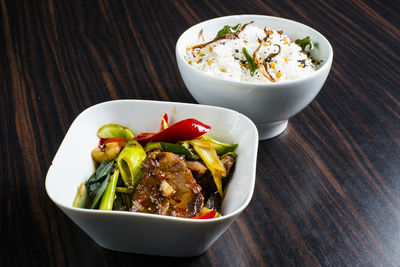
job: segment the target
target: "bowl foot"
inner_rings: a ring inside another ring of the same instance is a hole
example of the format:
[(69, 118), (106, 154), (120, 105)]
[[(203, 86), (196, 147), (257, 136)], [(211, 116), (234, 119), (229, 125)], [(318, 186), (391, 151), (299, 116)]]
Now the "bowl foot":
[(285, 120), (276, 122), (268, 123), (256, 123), (257, 128), (259, 132), (259, 140), (263, 140), (270, 139), (277, 136), (283, 132), (286, 128), (288, 123), (288, 120)]

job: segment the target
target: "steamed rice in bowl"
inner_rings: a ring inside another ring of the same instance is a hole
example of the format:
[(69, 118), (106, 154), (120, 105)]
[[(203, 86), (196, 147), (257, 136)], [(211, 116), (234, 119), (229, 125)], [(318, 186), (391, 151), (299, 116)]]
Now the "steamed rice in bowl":
[[(194, 25), (181, 34), (176, 44), (176, 59), (182, 79), (189, 92), (198, 103), (230, 108), (247, 115), (256, 124), (259, 134), (260, 140), (272, 138), (283, 132), (288, 124), (288, 120), (308, 105), (316, 96), (321, 89), (329, 73), (333, 59), (333, 50), (328, 40), (320, 33), (311, 27), (295, 21), (283, 18), (261, 15), (250, 14), (219, 17)], [(236, 43), (237, 47), (231, 47), (227, 50), (228, 43)], [(223, 50), (224, 56), (216, 53), (219, 49)], [(223, 38), (218, 34), (223, 29), (229, 29), (223, 32)], [(254, 33), (250, 35), (250, 30), (256, 26)]]
[(293, 41), (291, 37), (287, 36), (280, 30), (271, 30), (266, 27), (261, 29), (250, 22), (242, 25), (226, 26), (220, 31), (214, 39), (209, 40), (205, 40), (203, 36), (203, 31), (200, 31), (198, 43), (189, 45), (184, 56), (184, 60), (194, 68), (207, 73), (215, 77), (236, 81), (253, 82), (265, 83), (292, 80), (310, 75), (318, 69), (319, 65), (319, 61), (312, 58), (309, 51), (313, 46), (310, 42), (307, 49), (301, 47)]

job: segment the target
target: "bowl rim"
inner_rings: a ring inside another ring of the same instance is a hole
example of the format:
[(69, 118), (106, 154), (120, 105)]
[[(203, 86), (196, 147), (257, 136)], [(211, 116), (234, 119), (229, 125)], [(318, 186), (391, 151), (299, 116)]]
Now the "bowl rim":
[[(182, 223), (208, 223), (224, 221), (235, 217), (241, 213), (248, 205), (253, 197), (256, 178), (256, 169), (258, 149), (258, 131), (254, 123), (245, 115), (232, 109), (215, 106), (200, 104), (179, 102), (150, 100), (132, 99), (121, 99), (117, 100), (114, 100), (102, 102), (91, 106), (82, 111), (74, 120), (69, 127), (65, 135), (54, 156), (46, 174), (45, 181), (45, 189), (48, 197), (59, 207), (63, 210), (68, 210), (75, 213), (86, 214), (107, 215), (105, 214), (120, 216), (127, 216), (136, 217), (161, 220), (174, 221)], [(50, 190), (48, 182), (54, 168), (53, 166), (53, 162), (73, 125), (79, 120), (79, 118), (91, 110), (99, 107), (100, 106), (118, 102), (120, 103), (124, 102), (139, 103), (151, 103), (155, 104), (160, 103), (164, 103), (170, 105), (197, 106), (201, 109), (206, 108), (210, 108), (218, 110), (225, 110), (236, 114), (249, 123), (249, 126), (254, 129), (255, 137), (253, 141), (255, 150), (254, 160), (251, 166), (253, 170), (250, 188), (250, 192), (246, 197), (242, 205), (232, 212), (226, 215), (223, 215), (219, 217), (210, 219), (196, 219), (176, 217), (171, 216), (145, 213), (136, 212), (120, 211), (96, 210), (79, 208), (68, 205), (65, 205), (56, 200)]]
[[(237, 15), (222, 16), (214, 18), (204, 21), (198, 23), (190, 27), (183, 32), (179, 37), (176, 43), (175, 50), (176, 57), (178, 62), (181, 61), (183, 66), (190, 69), (196, 73), (196, 74), (209, 79), (214, 79), (221, 82), (225, 82), (229, 84), (247, 86), (251, 85), (255, 88), (261, 88), (265, 90), (265, 88), (270, 88), (279, 87), (287, 85), (291, 85), (295, 84), (299, 82), (304, 82), (313, 78), (325, 72), (329, 72), (333, 61), (333, 49), (330, 43), (325, 36), (313, 28), (305, 24), (290, 19), (279, 17), (266, 15), (250, 14), (241, 14)], [(211, 74), (198, 70), (191, 66), (184, 60), (182, 52), (179, 48), (182, 42), (183, 36), (187, 34), (192, 28), (207, 24), (215, 21), (232, 18), (239, 18), (242, 17), (251, 17), (255, 19), (260, 18), (265, 18), (274, 19), (293, 24), (306, 28), (314, 32), (321, 37), (321, 38), (327, 45), (328, 52), (328, 56), (323, 65), (314, 72), (308, 75), (292, 80), (281, 81), (272, 83), (273, 82), (268, 82), (264, 83), (251, 81), (236, 81), (218, 77), (212, 76)]]

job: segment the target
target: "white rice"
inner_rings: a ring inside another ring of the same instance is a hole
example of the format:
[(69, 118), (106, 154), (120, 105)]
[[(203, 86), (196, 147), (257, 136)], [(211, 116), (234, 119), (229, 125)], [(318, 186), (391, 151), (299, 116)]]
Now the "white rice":
[[(239, 34), (237, 39), (223, 39), (212, 43), (202, 48), (187, 49), (185, 59), (190, 65), (199, 70), (208, 73), (213, 76), (226, 79), (238, 81), (259, 82), (271, 82), (258, 69), (252, 73), (249, 68), (249, 65), (241, 49), (245, 47), (252, 58), (253, 52), (260, 46), (256, 55), (260, 63), (272, 53), (278, 53), (280, 45), (280, 53), (272, 58), (268, 65), (268, 72), (273, 79), (278, 82), (280, 81), (291, 80), (306, 76), (314, 72), (318, 67), (307, 54), (289, 37), (285, 35), (280, 31), (274, 30), (270, 32), (269, 38), (264, 40), (266, 34), (263, 29), (250, 24)], [(199, 44), (208, 41), (199, 40)], [(263, 40), (261, 46), (259, 40)]]

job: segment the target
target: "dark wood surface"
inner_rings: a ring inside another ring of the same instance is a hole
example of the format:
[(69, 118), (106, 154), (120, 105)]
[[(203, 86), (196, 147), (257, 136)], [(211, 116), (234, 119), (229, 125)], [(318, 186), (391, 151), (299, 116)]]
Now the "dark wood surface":
[[(0, 12), (1, 89), (0, 94), (1, 112), (0, 201), (0, 266), (123, 266), (153, 264), (172, 264), (180, 266), (255, 266), (268, 265), (329, 266), (400, 266), (400, 5), (397, 1), (107, 1), (1, 1)], [(321, 92), (309, 106), (291, 120), (286, 131), (280, 137), (259, 143), (256, 186), (252, 201), (243, 213), (206, 253), (198, 257), (182, 259), (146, 256), (109, 251), (101, 248), (54, 205), (46, 194), (44, 183), (47, 170), (68, 128), (77, 115), (91, 105), (113, 99), (149, 99), (196, 103), (182, 83), (175, 59), (175, 44), (181, 32), (196, 23), (219, 16), (246, 13), (279, 16), (302, 22), (318, 30), (330, 40), (334, 50), (334, 61), (331, 72)]]

